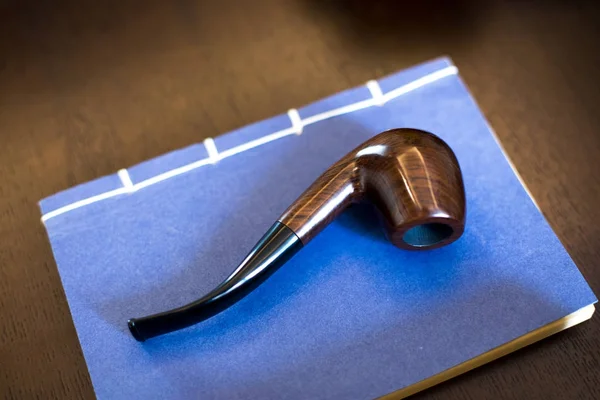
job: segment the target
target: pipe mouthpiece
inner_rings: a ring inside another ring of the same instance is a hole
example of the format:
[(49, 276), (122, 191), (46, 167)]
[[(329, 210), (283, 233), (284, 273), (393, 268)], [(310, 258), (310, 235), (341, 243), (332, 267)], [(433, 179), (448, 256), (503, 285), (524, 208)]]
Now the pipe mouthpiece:
[(218, 286), (200, 299), (189, 304), (172, 310), (140, 318), (132, 318), (128, 320), (128, 327), (133, 337), (141, 342), (151, 338), (185, 328), (205, 320), (225, 310), (249, 294), (299, 251), (303, 245), (294, 232), (280, 222), (276, 222), (261, 239), (233, 273)]
[(133, 318), (128, 320), (128, 327), (130, 332), (135, 339), (140, 342), (145, 342), (145, 337), (141, 336), (137, 329), (135, 321), (137, 319)]

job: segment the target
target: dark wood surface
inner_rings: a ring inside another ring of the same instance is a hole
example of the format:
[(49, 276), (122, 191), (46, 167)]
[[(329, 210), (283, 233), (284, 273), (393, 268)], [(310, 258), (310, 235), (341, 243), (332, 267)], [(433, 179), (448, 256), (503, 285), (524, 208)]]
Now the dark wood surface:
[(466, 205), (464, 184), (460, 168), (455, 155), (445, 142), (425, 131), (408, 128), (399, 128), (380, 133), (357, 147), (328, 168), (284, 213), (279, 220), (294, 232), (305, 245), (353, 203), (372, 203), (379, 212), (389, 240), (399, 248), (409, 250), (438, 248), (453, 242), (461, 236), (464, 230)]
[[(440, 55), (450, 55), (547, 218), (596, 293), (600, 293), (600, 151), (599, 20), (593, 2), (531, 2), (527, 4), (460, 2), (444, 5), (425, 1), (411, 7), (400, 1), (348, 2), (285, 0), (277, 1), (20, 1), (0, 0), (0, 399), (93, 398), (93, 391), (36, 203), (42, 197), (158, 155), (313, 101), (329, 94)], [(421, 394), (420, 398), (447, 399), (600, 399), (600, 316), (586, 323)]]

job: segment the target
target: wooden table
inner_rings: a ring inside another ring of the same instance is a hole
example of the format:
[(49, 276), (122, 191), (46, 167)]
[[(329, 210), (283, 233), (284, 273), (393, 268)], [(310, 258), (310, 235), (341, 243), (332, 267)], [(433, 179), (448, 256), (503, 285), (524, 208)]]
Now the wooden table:
[[(600, 294), (600, 143), (599, 20), (593, 5), (546, 2), (524, 5), (454, 3), (453, 7), (427, 2), (418, 7), (399, 2), (265, 1), (209, 2), (125, 1), (68, 1), (46, 2), (0, 0), (0, 398), (92, 398), (93, 391), (36, 203), (42, 197), (181, 147), (307, 103), (352, 86), (444, 54), (451, 56), (539, 205), (596, 293)], [(422, 398), (447, 399), (571, 399), (600, 398), (600, 317), (421, 394)]]

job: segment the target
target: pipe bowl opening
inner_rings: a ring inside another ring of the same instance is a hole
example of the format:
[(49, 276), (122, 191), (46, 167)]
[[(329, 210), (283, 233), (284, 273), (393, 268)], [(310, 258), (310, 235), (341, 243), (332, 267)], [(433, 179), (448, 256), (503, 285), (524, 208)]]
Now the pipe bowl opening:
[(403, 241), (410, 246), (422, 248), (423, 247), (427, 247), (435, 245), (449, 238), (453, 233), (453, 229), (448, 225), (441, 223), (427, 223), (415, 226), (406, 231), (403, 237)]

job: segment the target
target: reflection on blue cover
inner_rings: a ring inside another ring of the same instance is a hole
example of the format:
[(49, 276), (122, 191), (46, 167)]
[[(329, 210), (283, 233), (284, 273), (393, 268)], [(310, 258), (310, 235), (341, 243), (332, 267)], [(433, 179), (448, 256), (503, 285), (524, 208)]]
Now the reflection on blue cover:
[[(384, 94), (403, 88), (382, 106), (367, 104), (364, 108), (310, 123), (296, 136), (285, 114), (214, 139), (217, 150), (229, 156), (215, 163), (200, 144), (146, 162), (130, 169), (133, 187), (124, 187), (117, 174), (57, 194), (39, 203), (97, 397), (104, 399), (137, 398), (308, 399), (372, 398), (406, 387), (560, 318), (596, 301), (590, 288), (514, 174), (477, 107), (447, 59), (439, 59), (377, 81)], [(366, 139), (388, 128), (411, 127), (435, 132), (453, 148), (463, 171), (467, 196), (467, 226), (463, 238), (448, 247), (427, 252), (405, 252), (387, 243), (369, 208), (355, 207), (340, 217), (259, 289), (224, 313), (194, 327), (140, 344), (127, 332), (127, 318), (157, 312), (189, 302), (218, 284), (237, 264), (271, 224), (300, 193), (333, 162)], [(362, 87), (339, 94), (297, 110), (303, 121), (324, 112), (371, 99), (369, 90)], [(426, 79), (437, 71), (451, 72), (430, 81)], [(276, 132), (273, 141), (259, 141)]]

